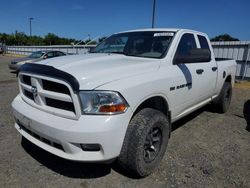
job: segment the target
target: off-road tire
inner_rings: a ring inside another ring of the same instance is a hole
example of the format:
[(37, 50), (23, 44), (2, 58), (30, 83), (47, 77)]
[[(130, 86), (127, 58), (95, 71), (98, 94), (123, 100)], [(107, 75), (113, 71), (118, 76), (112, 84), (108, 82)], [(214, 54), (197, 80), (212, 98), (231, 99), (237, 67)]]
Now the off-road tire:
[(226, 113), (229, 108), (231, 102), (232, 92), (232, 87), (231, 83), (227, 82), (225, 82), (219, 95), (213, 102), (214, 109), (219, 113)]
[[(132, 119), (129, 124), (125, 137), (120, 155), (118, 159), (118, 163), (130, 173), (137, 177), (144, 177), (152, 173), (157, 166), (160, 162), (164, 155), (168, 143), (170, 127), (168, 119), (163, 113), (157, 110), (149, 108), (145, 108), (138, 112)], [(152, 140), (156, 140), (159, 139), (159, 142), (155, 142)], [(154, 153), (155, 148), (159, 148), (155, 151)], [(154, 150), (151, 151), (152, 147)]]

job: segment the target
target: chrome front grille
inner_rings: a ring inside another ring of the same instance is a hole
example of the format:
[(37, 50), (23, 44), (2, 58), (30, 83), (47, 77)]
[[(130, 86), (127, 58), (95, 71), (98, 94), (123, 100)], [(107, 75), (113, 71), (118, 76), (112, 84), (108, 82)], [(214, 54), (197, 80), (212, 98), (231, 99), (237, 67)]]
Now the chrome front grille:
[(49, 77), (46, 77), (38, 75), (32, 75), (25, 73), (19, 73), (19, 86), (21, 95), (24, 101), (25, 101), (31, 105), (44, 111), (49, 112), (56, 115), (73, 119), (77, 119), (81, 113), (80, 107), (77, 96), (70, 87), (67, 82)]

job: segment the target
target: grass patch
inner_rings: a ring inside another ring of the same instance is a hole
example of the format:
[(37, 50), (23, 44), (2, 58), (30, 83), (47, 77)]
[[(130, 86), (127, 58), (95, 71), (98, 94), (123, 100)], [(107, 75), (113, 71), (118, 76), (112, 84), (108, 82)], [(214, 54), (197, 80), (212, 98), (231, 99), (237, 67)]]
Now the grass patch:
[(237, 83), (235, 83), (234, 88), (243, 89), (250, 89), (250, 81), (241, 81)]

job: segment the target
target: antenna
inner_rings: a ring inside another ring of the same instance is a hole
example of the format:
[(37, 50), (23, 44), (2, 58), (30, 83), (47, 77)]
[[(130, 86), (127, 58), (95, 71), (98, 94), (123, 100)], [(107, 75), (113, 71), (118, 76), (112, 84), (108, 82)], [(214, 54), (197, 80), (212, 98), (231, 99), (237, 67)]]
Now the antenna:
[(153, 0), (153, 8), (152, 21), (152, 28), (154, 28), (155, 16), (155, 12), (156, 0)]

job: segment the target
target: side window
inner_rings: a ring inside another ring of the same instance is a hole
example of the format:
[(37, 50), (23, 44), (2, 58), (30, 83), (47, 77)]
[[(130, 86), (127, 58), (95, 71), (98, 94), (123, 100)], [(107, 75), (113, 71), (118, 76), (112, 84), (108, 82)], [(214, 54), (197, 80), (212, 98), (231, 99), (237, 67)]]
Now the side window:
[(59, 51), (56, 51), (55, 54), (56, 58), (58, 56), (64, 56), (65, 54)]
[(193, 49), (197, 48), (195, 39), (193, 34), (187, 33), (183, 35), (180, 41), (177, 49), (176, 54), (178, 54), (178, 56), (189, 56), (190, 54), (190, 50)]
[(64, 56), (65, 54), (66, 53), (60, 52), (59, 51), (60, 56)]
[(47, 54), (47, 58), (51, 58), (54, 57), (54, 53), (52, 52), (48, 52)]
[(198, 39), (201, 47), (202, 49), (206, 49), (210, 50), (209, 47), (207, 40), (204, 36), (198, 35)]

